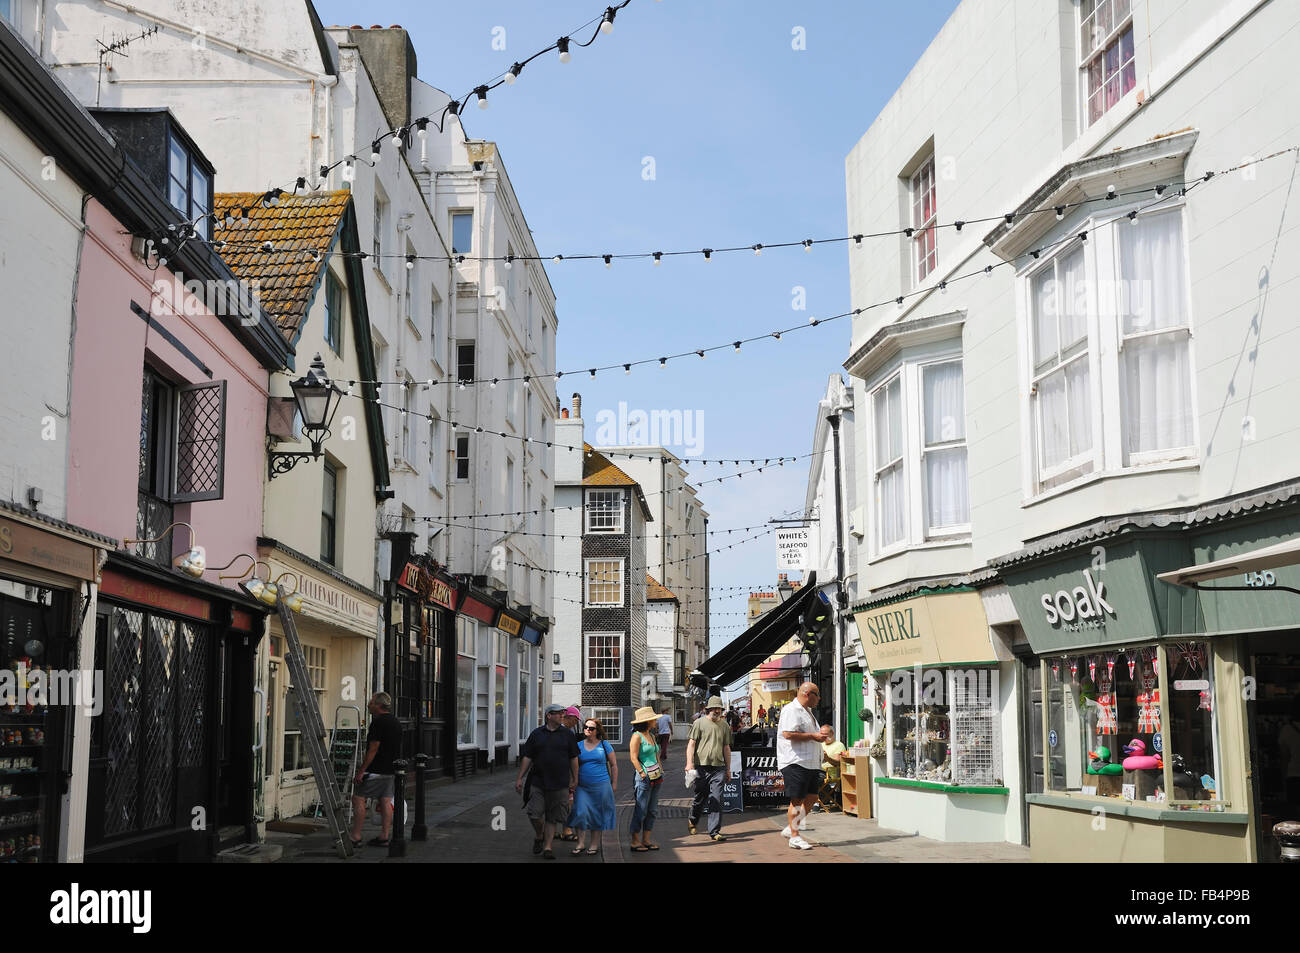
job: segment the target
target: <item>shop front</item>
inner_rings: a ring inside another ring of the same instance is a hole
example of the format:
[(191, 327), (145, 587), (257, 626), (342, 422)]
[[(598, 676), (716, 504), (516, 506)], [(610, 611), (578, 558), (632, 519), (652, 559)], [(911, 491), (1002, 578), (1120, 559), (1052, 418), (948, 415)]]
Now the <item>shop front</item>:
[(93, 615), (99, 570), (105, 553), (116, 544), (97, 534), (0, 504), (0, 863), (74, 861), (81, 859), (86, 788), (85, 741), (91, 716), (102, 701), (103, 683), (82, 656), (82, 639), (93, 647)]
[[(260, 538), (258, 555), (270, 568), (272, 580), (288, 573), (287, 589), (295, 586), (304, 603), (294, 619), (312, 685), (306, 687), (314, 696), (327, 733), (326, 748), (333, 748), (336, 733), (349, 742), (349, 750), (356, 748), (356, 732), (368, 724), (367, 702), (373, 691), (370, 673), (382, 597), (326, 565), (289, 549), (271, 539)], [(278, 612), (268, 619), (268, 636), (259, 658), (260, 688), (265, 700), (265, 720), (259, 735), (264, 741), (258, 748), (265, 806), (258, 812), (267, 819), (291, 818), (313, 810), (319, 795), (303, 736), (297, 701), (304, 686), (293, 685), (285, 659), (286, 641)], [(351, 779), (341, 768), (336, 772), (346, 788)]]
[(1247, 622), (1264, 623), (1259, 604), (1234, 593), (1202, 593), (1159, 582), (1157, 574), (1189, 563), (1194, 550), (1221, 549), (1242, 530), (1220, 524), (1197, 542), (1189, 523), (1085, 534), (1085, 542), (1002, 559), (1000, 568), (1039, 669), (1040, 697), (1025, 717), (1041, 719), (1043, 792), (1028, 794), (1031, 851), (1034, 861), (1246, 861), (1255, 856), (1247, 703), (1252, 643), (1273, 647), (1275, 636), (1239, 634)]
[(865, 602), (853, 609), (870, 682), (866, 688), (858, 687), (858, 694), (881, 699), (880, 709), (868, 700), (868, 709), (883, 719), (883, 735), (878, 727), (873, 752), (874, 810), (882, 828), (907, 831), (940, 840), (974, 842), (1020, 842), (1017, 732), (1015, 728), (1015, 680), (1006, 654), (995, 648), (979, 592), (957, 585), (949, 589)]
[(255, 659), (265, 626), (266, 607), (234, 590), (200, 581), (123, 552), (112, 552), (104, 569), (95, 613), (94, 668), (104, 676), (103, 709), (91, 719), (85, 829), (86, 861), (146, 860), (161, 861), (208, 860), (227, 847), (256, 840), (255, 777)]

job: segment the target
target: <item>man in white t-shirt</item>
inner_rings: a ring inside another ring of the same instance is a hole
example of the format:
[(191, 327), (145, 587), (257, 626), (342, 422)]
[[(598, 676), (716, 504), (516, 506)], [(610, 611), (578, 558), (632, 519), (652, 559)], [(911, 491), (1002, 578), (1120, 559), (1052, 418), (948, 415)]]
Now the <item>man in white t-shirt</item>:
[(796, 699), (782, 706), (777, 734), (777, 765), (782, 774), (789, 803), (787, 813), (788, 825), (781, 833), (789, 838), (790, 847), (803, 850), (811, 849), (812, 845), (799, 835), (799, 825), (815, 805), (822, 780), (821, 766), (823, 753), (822, 743), (829, 740), (829, 732), (821, 728), (814, 712), (820, 700), (819, 688), (812, 682), (804, 682), (799, 687)]

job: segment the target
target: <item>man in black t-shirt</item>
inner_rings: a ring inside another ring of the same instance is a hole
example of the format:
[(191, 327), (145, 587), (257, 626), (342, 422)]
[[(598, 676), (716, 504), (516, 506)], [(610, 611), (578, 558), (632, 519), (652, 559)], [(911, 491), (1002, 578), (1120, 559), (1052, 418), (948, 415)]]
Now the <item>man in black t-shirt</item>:
[(525, 808), (535, 829), (534, 854), (542, 854), (546, 860), (555, 860), (552, 845), (557, 825), (563, 826), (568, 817), (579, 774), (577, 738), (563, 724), (564, 706), (553, 704), (546, 707), (545, 724), (532, 732), (521, 748), (522, 757), (515, 791), (522, 793), (527, 779), (529, 792), (525, 800)]
[(353, 816), (351, 839), (354, 848), (361, 846), (361, 836), (365, 818), (365, 803), (368, 798), (378, 799), (382, 826), (382, 836), (370, 839), (369, 844), (376, 846), (388, 846), (392, 827), (394, 787), (394, 762), (399, 756), (401, 741), (401, 723), (391, 712), (392, 699), (389, 694), (381, 692), (374, 695), (367, 706), (372, 716), (367, 737), (367, 751), (354, 779), (352, 802)]

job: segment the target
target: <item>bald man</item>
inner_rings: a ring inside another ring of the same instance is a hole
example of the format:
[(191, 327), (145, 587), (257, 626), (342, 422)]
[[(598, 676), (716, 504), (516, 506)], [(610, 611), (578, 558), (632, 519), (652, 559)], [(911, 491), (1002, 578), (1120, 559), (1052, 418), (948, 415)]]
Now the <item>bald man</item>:
[(799, 826), (815, 805), (822, 781), (822, 744), (830, 739), (830, 732), (819, 725), (815, 712), (820, 700), (818, 685), (805, 681), (799, 687), (796, 698), (781, 709), (777, 743), (777, 765), (783, 776), (789, 806), (787, 811), (788, 825), (781, 833), (789, 839), (790, 848), (809, 850), (813, 846), (799, 835)]

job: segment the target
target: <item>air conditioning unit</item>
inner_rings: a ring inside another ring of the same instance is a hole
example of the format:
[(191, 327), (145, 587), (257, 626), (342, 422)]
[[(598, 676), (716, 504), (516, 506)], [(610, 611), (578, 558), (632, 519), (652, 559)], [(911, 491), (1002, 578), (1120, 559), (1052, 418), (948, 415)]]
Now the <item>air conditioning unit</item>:
[(849, 532), (856, 537), (860, 539), (864, 537), (866, 532), (865, 513), (865, 509), (862, 505), (851, 510), (849, 516)]

